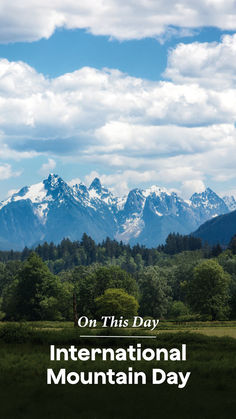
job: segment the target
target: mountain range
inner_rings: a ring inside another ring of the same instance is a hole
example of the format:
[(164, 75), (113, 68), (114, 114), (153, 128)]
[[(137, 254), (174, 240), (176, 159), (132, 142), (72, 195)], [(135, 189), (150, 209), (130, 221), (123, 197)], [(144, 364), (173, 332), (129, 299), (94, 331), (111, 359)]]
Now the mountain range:
[(108, 237), (132, 244), (138, 243), (153, 247), (164, 242), (170, 232), (188, 234), (198, 229), (201, 224), (222, 214), (227, 214), (236, 209), (236, 202), (234, 197), (226, 197), (222, 198), (209, 188), (200, 193), (194, 193), (189, 200), (184, 200), (174, 192), (170, 192), (164, 188), (153, 186), (147, 189), (133, 189), (126, 196), (116, 197), (107, 189), (102, 186), (99, 179), (95, 178), (89, 187), (82, 183), (71, 186), (57, 175), (50, 174), (47, 179), (31, 186), (25, 186), (19, 191), (0, 203), (0, 249), (21, 249), (25, 246), (33, 246), (44, 241), (58, 243), (65, 237), (75, 240), (80, 240), (84, 232), (91, 236), (97, 243)]

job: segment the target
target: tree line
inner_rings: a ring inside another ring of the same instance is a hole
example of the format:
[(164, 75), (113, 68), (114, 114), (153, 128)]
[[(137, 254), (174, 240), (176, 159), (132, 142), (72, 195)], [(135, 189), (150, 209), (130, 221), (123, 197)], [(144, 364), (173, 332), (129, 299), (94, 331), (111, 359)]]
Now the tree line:
[[(0, 251), (0, 262), (5, 262), (17, 260), (21, 261), (25, 261), (33, 251), (41, 257), (43, 261), (47, 261), (51, 271), (56, 274), (63, 270), (67, 270), (79, 265), (88, 266), (94, 263), (104, 264), (119, 260), (119, 264), (126, 270), (128, 270), (132, 273), (141, 267), (154, 265), (157, 263), (161, 253), (173, 255), (185, 251), (197, 250), (203, 248), (201, 239), (191, 236), (185, 236), (173, 233), (167, 237), (165, 245), (161, 245), (156, 248), (148, 248), (142, 245), (137, 244), (131, 247), (131, 246), (120, 241), (113, 240), (108, 237), (102, 243), (96, 244), (94, 240), (85, 233), (81, 240), (72, 242), (70, 239), (64, 239), (58, 244), (44, 242), (31, 249), (25, 247), (22, 252), (16, 251)], [(205, 254), (209, 253), (209, 248), (205, 246)]]
[[(98, 246), (90, 237), (84, 235), (81, 242), (62, 241), (60, 245), (40, 245), (34, 250), (20, 252), (17, 259), (0, 262), (0, 319), (5, 320), (73, 320), (73, 295), (76, 296), (78, 314), (94, 317), (111, 312), (117, 315), (128, 312), (163, 319), (180, 320), (203, 319), (201, 320), (236, 319), (236, 236), (232, 239), (228, 249), (223, 250), (217, 246), (213, 248), (202, 246), (192, 250), (179, 251), (173, 254), (173, 243), (187, 243), (181, 235), (170, 236), (167, 240), (165, 249), (147, 249), (141, 246), (130, 246), (108, 239)], [(75, 256), (76, 252), (83, 250), (86, 255), (85, 263), (73, 263), (67, 267), (68, 261)], [(63, 263), (59, 270), (57, 265), (61, 259)], [(105, 257), (99, 260), (99, 251)], [(194, 246), (191, 238), (188, 245)], [(49, 253), (44, 253), (45, 249), (51, 249)]]

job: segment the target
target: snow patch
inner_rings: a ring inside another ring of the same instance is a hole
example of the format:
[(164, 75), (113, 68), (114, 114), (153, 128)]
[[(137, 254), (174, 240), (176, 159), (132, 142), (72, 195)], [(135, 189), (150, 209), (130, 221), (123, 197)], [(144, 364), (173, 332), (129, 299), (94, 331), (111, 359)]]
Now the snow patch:
[(147, 197), (152, 194), (156, 194), (155, 195), (160, 197), (162, 194), (171, 195), (169, 191), (166, 188), (160, 187), (154, 185), (142, 191), (144, 197)]
[(127, 196), (122, 196), (124, 197), (118, 197), (116, 203), (116, 204), (118, 211), (120, 211), (124, 209), (125, 204), (127, 200)]
[(234, 196), (232, 195), (230, 196), (225, 196), (222, 198), (230, 211), (232, 211), (236, 210), (236, 201)]
[(95, 199), (100, 199), (100, 196), (95, 189), (92, 189), (88, 191), (89, 193), (90, 198)]
[[(30, 199), (32, 203), (39, 203), (45, 200), (47, 195), (47, 192), (44, 186), (43, 182), (39, 182), (41, 183), (38, 183), (29, 187), (28, 190), (25, 195), (21, 196), (18, 195), (14, 195), (12, 198), (13, 201), (16, 201)], [(49, 200), (49, 198), (46, 199)]]
[(159, 212), (155, 209), (155, 214), (159, 216), (163, 216), (163, 214)]
[(120, 233), (117, 233), (116, 238), (118, 240), (122, 240), (125, 244), (129, 241), (132, 236), (132, 238), (136, 238), (139, 236), (143, 229), (145, 224), (141, 217), (139, 217), (137, 213), (133, 215), (137, 217), (126, 219), (125, 223), (121, 226), (123, 227), (124, 231)]
[(42, 224), (45, 224), (47, 219), (48, 211), (48, 203), (42, 203), (44, 204), (40, 204), (34, 207), (34, 211), (35, 215), (39, 218)]

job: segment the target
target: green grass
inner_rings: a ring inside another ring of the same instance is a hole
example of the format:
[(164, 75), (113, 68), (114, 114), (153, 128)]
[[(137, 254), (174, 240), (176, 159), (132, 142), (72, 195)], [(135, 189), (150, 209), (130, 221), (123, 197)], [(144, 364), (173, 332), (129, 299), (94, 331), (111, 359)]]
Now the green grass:
[[(226, 419), (234, 417), (236, 406), (236, 340), (229, 337), (211, 337), (197, 333), (197, 327), (209, 334), (209, 326), (192, 325), (193, 334), (190, 327), (186, 327), (184, 332), (178, 331), (175, 324), (172, 331), (165, 330), (157, 336), (156, 340), (142, 340), (142, 347), (162, 347), (169, 348), (178, 347), (185, 342), (187, 346), (187, 362), (161, 362), (122, 362), (112, 361), (103, 362), (100, 357), (95, 363), (91, 361), (83, 362), (74, 361), (49, 362), (49, 345), (66, 346), (74, 344), (78, 347), (122, 347), (139, 342), (141, 340), (124, 339), (81, 339), (79, 330), (73, 328), (71, 324), (42, 322), (19, 326), (0, 327), (0, 400), (1, 417), (5, 419), (100, 419), (164, 419), (168, 418), (193, 419)], [(149, 377), (152, 368), (162, 368), (166, 371), (191, 371), (191, 376), (187, 385), (183, 390), (170, 385), (155, 385), (149, 384), (136, 386), (132, 385), (87, 385), (46, 385), (46, 370), (53, 367), (57, 369), (65, 367), (70, 371), (98, 371), (110, 368), (116, 371), (126, 371), (129, 365), (135, 370), (144, 371)], [(216, 331), (222, 328), (222, 324), (210, 329)], [(234, 329), (234, 324), (224, 330)], [(130, 334), (128, 329), (123, 333)], [(83, 333), (90, 332), (83, 329)]]
[[(176, 333), (183, 332), (187, 331), (191, 333), (198, 333), (203, 334), (209, 336), (215, 336), (220, 337), (227, 336), (231, 337), (236, 338), (236, 321), (218, 321), (212, 322), (208, 321), (204, 322), (169, 322), (161, 321), (157, 328), (154, 332), (147, 331), (147, 329), (139, 328), (133, 329), (129, 328), (123, 329), (112, 329), (118, 334), (122, 334), (126, 333), (133, 334), (156, 334), (167, 332)], [(45, 321), (37, 321), (33, 322), (24, 322), (34, 330), (49, 331), (59, 331), (64, 330), (63, 334), (74, 328), (73, 327), (73, 322)], [(80, 329), (82, 330), (81, 334), (98, 333), (96, 334), (104, 333), (104, 329), (100, 329), (99, 327), (96, 329)], [(0, 330), (6, 324), (20, 324), (15, 322), (0, 322)]]
[[(211, 336), (222, 337), (226, 336), (231, 337), (236, 339), (236, 327), (201, 327), (194, 329), (190, 329), (190, 332), (193, 333), (204, 334), (202, 335)], [(178, 332), (184, 329), (179, 329), (179, 331), (177, 330), (174, 332)], [(160, 331), (160, 333), (165, 333), (166, 331), (162, 330), (164, 331)]]

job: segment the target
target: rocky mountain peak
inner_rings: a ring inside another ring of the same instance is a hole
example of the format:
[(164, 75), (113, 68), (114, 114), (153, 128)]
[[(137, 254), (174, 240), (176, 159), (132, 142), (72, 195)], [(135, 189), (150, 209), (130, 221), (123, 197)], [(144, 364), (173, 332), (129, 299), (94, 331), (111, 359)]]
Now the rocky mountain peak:
[(236, 210), (236, 200), (234, 196), (232, 195), (230, 196), (225, 196), (222, 198), (229, 209), (231, 211), (232, 211)]
[(61, 198), (67, 196), (71, 196), (73, 193), (72, 189), (62, 178), (55, 174), (50, 174), (47, 179), (43, 181), (43, 183), (48, 195), (52, 196), (53, 199)]
[(90, 190), (94, 189), (98, 194), (100, 194), (102, 190), (102, 186), (100, 181), (99, 178), (96, 177), (92, 182), (89, 187), (89, 191)]
[(236, 204), (234, 198), (222, 199), (208, 187), (204, 192), (193, 194), (189, 201), (185, 201), (175, 193), (169, 191), (163, 187), (155, 186), (145, 189), (137, 188), (130, 191), (127, 196), (120, 198), (115, 197), (109, 190), (103, 187), (99, 179), (95, 178), (88, 188), (82, 183), (70, 187), (62, 178), (55, 174), (51, 174), (43, 181), (23, 188), (4, 201), (0, 203), (0, 244), (7, 241), (9, 248), (20, 246), (30, 246), (43, 240), (58, 242), (64, 237), (68, 237), (74, 240), (79, 240), (84, 232), (90, 235), (97, 241), (101, 241), (107, 236), (133, 244), (138, 242), (145, 245), (154, 247), (163, 242), (171, 231), (182, 234), (188, 234), (197, 229), (202, 223), (218, 215), (228, 213)]

